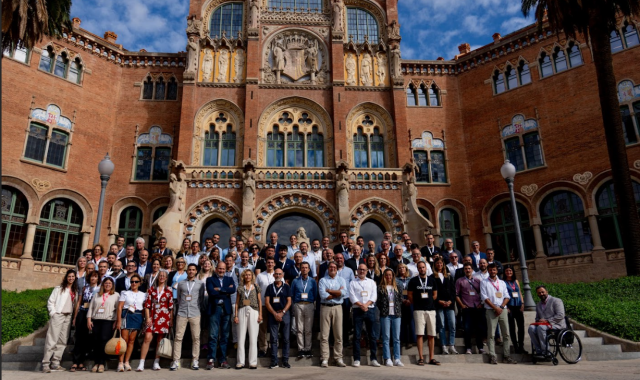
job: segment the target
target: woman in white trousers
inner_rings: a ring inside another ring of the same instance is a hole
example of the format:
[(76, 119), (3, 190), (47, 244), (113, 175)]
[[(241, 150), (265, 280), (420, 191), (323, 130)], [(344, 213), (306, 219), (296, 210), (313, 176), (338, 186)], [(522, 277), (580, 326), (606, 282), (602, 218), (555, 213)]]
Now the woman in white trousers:
[(49, 322), (49, 326), (45, 340), (44, 355), (42, 362), (42, 368), (43, 372), (48, 373), (52, 371), (64, 371), (60, 364), (64, 351), (66, 347), (76, 302), (78, 298), (77, 285), (77, 278), (75, 270), (71, 269), (66, 272), (60, 286), (55, 287), (51, 295), (48, 300), (47, 306), (50, 318)]
[(235, 307), (235, 317), (234, 321), (238, 326), (238, 335), (237, 360), (236, 369), (240, 369), (245, 368), (245, 342), (247, 331), (249, 334), (249, 369), (257, 369), (257, 341), (259, 329), (259, 325), (262, 321), (262, 307), (260, 295), (260, 289), (255, 282), (255, 276), (251, 270), (247, 269), (241, 274), (242, 282), (238, 289)]

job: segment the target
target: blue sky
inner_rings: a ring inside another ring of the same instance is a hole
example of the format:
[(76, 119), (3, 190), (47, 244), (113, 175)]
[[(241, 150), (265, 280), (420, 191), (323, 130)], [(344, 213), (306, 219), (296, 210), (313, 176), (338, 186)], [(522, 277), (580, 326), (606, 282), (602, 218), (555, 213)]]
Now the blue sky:
[[(407, 59), (425, 59), (434, 60), (440, 56), (450, 60), (458, 51), (457, 46), (466, 41), (474, 49), (491, 42), (493, 33), (498, 32), (504, 35), (530, 24), (522, 16), (520, 9), (521, 0), (399, 0), (399, 6), (402, 41), (402, 58)], [(101, 37), (108, 29), (118, 34), (118, 42), (129, 50), (136, 51), (143, 48), (155, 52), (171, 52), (184, 51), (186, 44), (186, 17), (190, 0), (75, 0), (70, 14), (81, 19), (83, 28)]]

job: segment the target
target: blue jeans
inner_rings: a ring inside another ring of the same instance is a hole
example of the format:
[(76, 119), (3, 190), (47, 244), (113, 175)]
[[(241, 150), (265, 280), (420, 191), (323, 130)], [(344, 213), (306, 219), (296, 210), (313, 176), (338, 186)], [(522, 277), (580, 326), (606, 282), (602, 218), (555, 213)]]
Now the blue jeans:
[(390, 359), (390, 350), (389, 341), (391, 337), (393, 345), (394, 359), (400, 359), (400, 339), (401, 321), (401, 317), (393, 315), (395, 316), (380, 317), (380, 321), (382, 338), (383, 358), (385, 360)]
[[(437, 323), (437, 327), (442, 345), (445, 346), (455, 345), (456, 322), (455, 317), (455, 311), (452, 309), (437, 309), (436, 312)], [(445, 331), (448, 326), (449, 334), (448, 336)]]
[(218, 344), (220, 348), (220, 356), (217, 360), (221, 363), (226, 361), (227, 351), (227, 346), (230, 328), (230, 315), (225, 312), (225, 307), (221, 304), (214, 309), (213, 314), (210, 315), (209, 324), (209, 344), (208, 359), (215, 359)]
[(283, 315), (281, 322), (277, 322), (273, 314), (269, 313), (268, 322), (268, 326), (270, 334), (270, 339), (272, 362), (277, 362), (278, 354), (278, 343), (279, 331), (282, 330), (282, 339), (281, 343), (282, 351), (282, 360), (287, 362), (289, 358), (291, 322), (290, 324), (291, 313), (289, 311)]
[(358, 308), (354, 308), (353, 311), (354, 335), (353, 342), (353, 354), (354, 360), (360, 360), (360, 342), (363, 324), (365, 325), (368, 336), (370, 355), (370, 360), (376, 360), (377, 352), (377, 338), (376, 333), (377, 329), (376, 325), (378, 324), (375, 317), (375, 308), (370, 308), (365, 312)]

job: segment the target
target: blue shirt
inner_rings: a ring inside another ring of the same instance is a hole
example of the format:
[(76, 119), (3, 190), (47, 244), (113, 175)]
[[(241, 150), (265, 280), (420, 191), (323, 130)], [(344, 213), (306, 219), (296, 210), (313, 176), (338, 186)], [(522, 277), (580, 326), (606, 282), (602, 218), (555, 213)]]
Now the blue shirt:
[[(304, 302), (315, 302), (318, 289), (316, 288), (318, 287), (314, 279), (308, 274), (306, 281), (299, 277), (292, 281), (292, 298), (293, 303)], [(305, 299), (302, 298), (302, 293), (307, 293), (307, 298)]]
[[(348, 294), (348, 287), (344, 279), (337, 274), (335, 278), (331, 278), (328, 274), (324, 278), (320, 279), (319, 286), (319, 295), (322, 303), (329, 304), (342, 304), (344, 299)], [(341, 297), (339, 298), (327, 299), (330, 295), (327, 290), (341, 290)], [(349, 273), (353, 276), (353, 272), (348, 268), (346, 268)]]
[(229, 252), (229, 250), (234, 251), (234, 250), (237, 251), (237, 248), (235, 247), (233, 248), (226, 248), (222, 250), (220, 256), (222, 261), (224, 261), (224, 259)]
[(293, 259), (294, 254), (299, 251), (299, 246), (295, 248), (292, 246), (288, 246), (288, 251), (287, 256), (289, 259)]
[[(274, 311), (279, 311), (284, 309), (288, 301), (287, 298), (291, 298), (291, 288), (284, 282), (282, 282), (282, 287), (276, 288), (275, 282), (268, 286), (267, 291), (266, 289), (265, 297), (269, 297), (269, 302)], [(275, 299), (276, 301), (279, 297), (279, 302), (274, 302)]]
[(177, 284), (181, 281), (185, 280), (187, 277), (186, 269), (183, 274), (180, 275), (177, 271), (172, 280), (172, 284), (171, 285), (173, 293), (173, 298), (176, 299), (178, 298), (177, 288)]
[[(337, 275), (337, 277), (340, 277), (344, 279), (346, 289), (349, 289), (350, 283), (351, 281), (355, 280), (355, 276), (351, 268), (344, 266), (343, 268), (338, 270)], [(327, 271), (325, 275), (325, 278), (329, 277), (328, 270)]]

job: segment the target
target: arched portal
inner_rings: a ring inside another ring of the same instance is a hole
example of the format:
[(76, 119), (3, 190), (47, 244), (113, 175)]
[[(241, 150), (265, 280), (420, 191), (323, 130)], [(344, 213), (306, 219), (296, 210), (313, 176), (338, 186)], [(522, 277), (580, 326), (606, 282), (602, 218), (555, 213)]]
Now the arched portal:
[(298, 212), (292, 212), (288, 213), (284, 213), (273, 219), (268, 229), (267, 238), (275, 231), (278, 235), (278, 244), (290, 245), (289, 239), (291, 235), (295, 235), (300, 227), (303, 227), (310, 242), (314, 239), (322, 240), (323, 234), (321, 225), (312, 217), (310, 215)]
[(211, 238), (215, 234), (220, 235), (220, 239), (218, 245), (222, 248), (227, 248), (231, 232), (230, 226), (223, 220), (219, 218), (214, 218), (205, 223), (202, 228), (202, 232), (200, 236), (200, 243), (201, 247), (204, 247), (204, 240), (207, 238)]
[(376, 244), (376, 246), (380, 244), (384, 233), (386, 229), (384, 225), (379, 221), (374, 218), (369, 218), (363, 222), (360, 227), (360, 236), (363, 236), (365, 243), (365, 247), (369, 241), (373, 240)]

